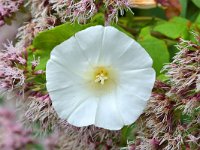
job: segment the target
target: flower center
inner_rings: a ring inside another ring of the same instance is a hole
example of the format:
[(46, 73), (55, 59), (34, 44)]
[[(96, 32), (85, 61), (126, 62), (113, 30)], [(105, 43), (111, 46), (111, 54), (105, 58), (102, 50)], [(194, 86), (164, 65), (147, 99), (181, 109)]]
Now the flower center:
[(85, 89), (89, 89), (90, 93), (92, 90), (92, 94), (94, 94), (96, 96), (101, 96), (107, 94), (111, 92), (117, 87), (118, 81), (118, 74), (117, 70), (116, 70), (111, 66), (93, 66), (87, 73), (86, 71), (85, 78), (87, 80), (85, 80), (87, 84), (86, 84), (88, 88)]
[(103, 85), (105, 84), (105, 83), (108, 79), (108, 71), (103, 67), (97, 67), (95, 71), (94, 75), (95, 79), (94, 77), (95, 84), (96, 83)]

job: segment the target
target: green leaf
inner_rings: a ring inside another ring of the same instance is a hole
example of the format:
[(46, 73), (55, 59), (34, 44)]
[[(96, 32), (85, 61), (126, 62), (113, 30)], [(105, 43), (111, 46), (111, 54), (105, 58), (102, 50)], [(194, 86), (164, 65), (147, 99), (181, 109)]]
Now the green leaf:
[(200, 12), (199, 12), (197, 17), (195, 21), (195, 23), (196, 23), (200, 24)]
[(153, 31), (159, 32), (160, 33), (164, 35), (169, 38), (174, 39), (181, 38), (179, 37), (186, 38), (187, 38), (188, 34), (188, 26), (190, 23), (189, 21), (183, 18), (179, 17), (174, 17), (173, 19), (168, 22), (165, 22), (161, 23), (154, 27)]
[(157, 78), (157, 80), (159, 80), (163, 82), (166, 82), (170, 79), (164, 74), (160, 74)]
[(151, 36), (150, 32), (150, 28), (148, 27), (144, 27), (146, 28), (143, 28), (139, 36), (138, 42), (143, 46), (152, 58), (153, 60), (153, 68), (155, 69), (157, 76), (160, 75), (160, 71), (165, 63), (169, 63), (169, 54), (167, 46), (165, 42), (152, 36)]
[[(191, 25), (190, 31), (193, 31), (198, 33), (198, 32), (200, 29), (200, 11), (199, 13), (195, 19), (194, 23)], [(189, 38), (190, 37), (189, 39), (193, 42), (196, 43), (197, 42), (194, 35), (193, 34), (189, 34)]]
[(189, 115), (181, 113), (180, 119), (181, 123), (185, 124), (183, 123), (185, 123), (189, 124), (192, 120), (192, 117)]
[(200, 8), (200, 1), (198, 0), (192, 0), (193, 3), (199, 8)]
[(103, 13), (98, 13), (94, 16), (93, 16), (90, 22), (96, 23), (100, 25), (104, 25), (105, 17)]
[(186, 18), (187, 18), (193, 22), (195, 21), (195, 19), (197, 16), (200, 10), (191, 0), (188, 1), (188, 5), (187, 8), (188, 6), (187, 11)]
[(0, 105), (3, 104), (3, 98), (4, 97), (0, 96)]
[(181, 17), (175, 17), (171, 19), (170, 22), (183, 24), (186, 25), (189, 23), (189, 20), (186, 19)]
[(179, 0), (179, 1), (181, 5), (181, 12), (180, 16), (183, 17), (185, 17), (187, 12), (188, 0)]
[(151, 32), (151, 28), (150, 27), (146, 27), (142, 29), (139, 35), (138, 41), (139, 40), (143, 41), (148, 39), (152, 37), (151, 33), (149, 32)]
[(32, 145), (27, 145), (26, 148), (28, 150), (44, 150), (44, 147), (42, 145), (38, 144), (30, 144)]
[(121, 130), (121, 136), (120, 143), (121, 141), (120, 145), (122, 146), (126, 146), (127, 144), (127, 140), (131, 140), (131, 141), (135, 140), (134, 132), (136, 127), (135, 123), (132, 124), (128, 126), (124, 126)]

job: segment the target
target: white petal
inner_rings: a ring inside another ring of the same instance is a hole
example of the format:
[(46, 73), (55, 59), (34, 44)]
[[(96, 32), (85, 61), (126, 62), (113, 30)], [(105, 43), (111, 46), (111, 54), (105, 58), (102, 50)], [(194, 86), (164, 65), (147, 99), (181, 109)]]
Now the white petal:
[(128, 69), (136, 69), (150, 67), (152, 66), (152, 59), (142, 46), (133, 39), (128, 36), (122, 32), (113, 27), (107, 26), (109, 27), (105, 27), (104, 35), (103, 37), (102, 48), (100, 58), (100, 63), (108, 64), (112, 64), (118, 68), (125, 70)]
[(97, 111), (98, 98), (93, 97), (89, 97), (83, 101), (72, 113), (68, 119), (68, 122), (71, 124), (79, 127), (91, 125), (95, 123), (96, 109)]
[(100, 127), (111, 130), (118, 130), (122, 128), (124, 124), (120, 113), (118, 107), (116, 103), (116, 97), (114, 93), (110, 93), (101, 97), (99, 102), (98, 105), (96, 116), (95, 126)]
[(129, 125), (136, 121), (138, 118), (142, 113), (146, 105), (146, 101), (136, 96), (135, 94), (120, 88), (119, 89), (117, 92), (117, 103), (119, 107), (119, 111), (121, 112), (121, 115), (123, 119), (125, 125)]
[(58, 114), (60, 118), (67, 119), (76, 108), (79, 107), (80, 104), (88, 98), (88, 95), (81, 89), (84, 87), (78, 86), (69, 86), (69, 87), (62, 89), (49, 92), (50, 96), (52, 100), (52, 104), (54, 108)]
[(90, 63), (95, 64), (96, 64), (98, 59), (99, 59), (100, 52), (102, 48), (102, 42), (104, 31), (104, 27), (102, 26), (94, 26), (81, 31), (75, 34), (75, 37), (80, 46), (84, 53), (84, 54), (87, 58)]
[(70, 71), (78, 75), (81, 75), (91, 67), (87, 59), (84, 55), (80, 47), (75, 38), (76, 37), (71, 37), (71, 38), (67, 40), (59, 45), (55, 47), (51, 53), (51, 57), (50, 59), (58, 63), (64, 67), (66, 68), (66, 70)]
[(46, 82), (48, 92), (52, 91), (53, 90), (63, 89), (63, 88), (71, 86), (75, 84), (81, 84), (83, 81), (83, 79), (79, 76), (68, 70), (63, 66), (52, 60), (49, 60), (47, 64), (46, 71), (46, 76), (47, 84)]
[(153, 68), (148, 68), (144, 69), (136, 70), (124, 71), (120, 72), (119, 77), (119, 86), (126, 89), (126, 90), (135, 95), (146, 101), (148, 100), (151, 94), (152, 89), (155, 81), (155, 72)]
[(134, 40), (122, 32), (113, 27), (109, 26), (108, 26), (104, 28), (104, 35), (102, 41), (102, 47), (100, 55), (99, 63), (106, 64), (112, 64), (113, 60), (117, 60), (115, 59), (120, 56), (130, 45), (133, 41)]
[(121, 70), (131, 70), (138, 69), (147, 68), (152, 66), (152, 60), (148, 53), (145, 50), (145, 49), (140, 46), (139, 43), (138, 43), (133, 40), (133, 41), (126, 50), (124, 50), (122, 54), (118, 56), (114, 59), (113, 60), (113, 65), (118, 67)]

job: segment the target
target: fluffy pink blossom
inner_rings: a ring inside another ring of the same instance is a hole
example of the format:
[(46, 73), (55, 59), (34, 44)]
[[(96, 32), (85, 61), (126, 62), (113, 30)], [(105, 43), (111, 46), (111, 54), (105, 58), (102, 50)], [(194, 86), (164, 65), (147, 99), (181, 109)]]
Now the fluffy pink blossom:
[(27, 64), (26, 63), (26, 60), (23, 58), (21, 50), (20, 50), (13, 46), (12, 42), (8, 42), (8, 44), (3, 46), (6, 48), (0, 52), (0, 63), (1, 61), (0, 68), (0, 88), (3, 89), (7, 89), (11, 88), (12, 89), (20, 87), (22, 87), (25, 81), (24, 70), (19, 69), (16, 65), (17, 63), (23, 65)]
[(62, 22), (64, 22), (69, 18), (72, 22), (77, 21), (80, 23), (86, 23), (88, 19), (92, 18), (97, 12), (101, 12), (102, 10), (100, 9), (104, 8), (106, 10), (103, 12), (105, 15), (105, 20), (106, 24), (108, 24), (112, 21), (118, 21), (118, 15), (124, 15), (124, 10), (130, 10), (128, 0), (105, 0), (101, 1), (89, 0), (81, 0), (77, 1), (71, 0), (60, 0), (59, 2), (55, 0), (50, 0), (50, 4), (54, 4), (52, 5), (52, 9), (54, 9), (61, 19)]
[(5, 18), (10, 17), (11, 17), (12, 13), (16, 12), (16, 10), (17, 12), (19, 8), (23, 2), (23, 0), (1, 0), (0, 5), (0, 26), (4, 24), (5, 23), (4, 20)]
[(0, 149), (3, 150), (14, 150), (18, 149), (25, 150), (26, 145), (33, 144), (34, 142), (31, 136), (31, 132), (22, 128), (22, 127), (20, 124), (16, 123), (15, 118), (15, 114), (12, 112), (6, 109), (0, 108), (0, 132), (1, 130), (0, 139)]
[(118, 19), (118, 16), (121, 15), (123, 16), (124, 15), (124, 11), (126, 10), (130, 10), (131, 11), (129, 2), (127, 1), (129, 0), (107, 0), (109, 1), (104, 1), (105, 5), (105, 6), (107, 9), (105, 17), (106, 16), (105, 20), (106, 18), (106, 23), (107, 25), (112, 21), (116, 21), (117, 23)]
[(97, 9), (96, 4), (94, 0), (81, 0), (76, 2), (73, 0), (62, 0), (58, 2), (55, 0), (50, 0), (50, 3), (53, 4), (52, 7), (57, 13), (61, 19), (62, 22), (65, 22), (68, 17), (73, 23), (76, 19), (79, 23), (86, 23), (87, 20), (91, 18), (95, 13), (96, 15)]

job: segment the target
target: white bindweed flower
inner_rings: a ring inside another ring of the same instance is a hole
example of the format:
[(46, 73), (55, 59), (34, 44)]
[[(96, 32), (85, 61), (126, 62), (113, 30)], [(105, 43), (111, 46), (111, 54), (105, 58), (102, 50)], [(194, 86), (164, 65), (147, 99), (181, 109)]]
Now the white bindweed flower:
[(140, 115), (143, 111), (150, 96), (155, 80), (155, 72), (152, 66), (152, 60), (146, 51), (134, 40), (113, 27), (93, 26), (77, 33), (74, 36), (55, 47), (51, 53), (51, 57), (47, 64), (46, 70), (47, 88), (51, 98), (53, 106), (61, 119), (66, 119), (71, 124), (79, 127), (93, 125), (107, 129), (114, 130), (120, 129), (125, 125), (132, 124)]

